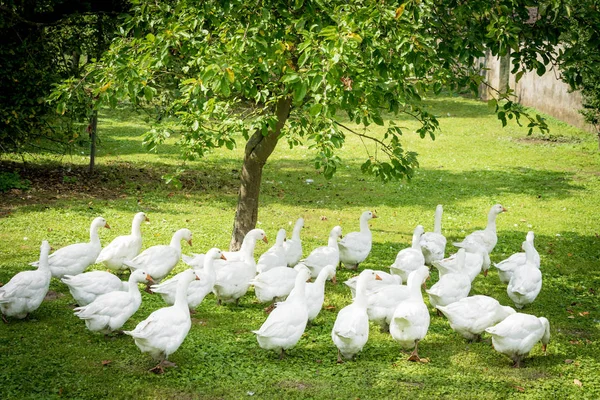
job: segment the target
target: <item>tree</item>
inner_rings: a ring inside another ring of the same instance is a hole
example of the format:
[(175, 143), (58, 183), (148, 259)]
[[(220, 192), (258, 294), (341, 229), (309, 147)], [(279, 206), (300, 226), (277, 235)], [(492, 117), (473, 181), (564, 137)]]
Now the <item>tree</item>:
[(598, 67), (600, 63), (600, 7), (595, 1), (584, 0), (568, 2), (565, 7), (565, 13), (567, 17), (563, 21), (561, 42), (564, 46), (560, 49), (557, 62), (560, 67), (562, 79), (574, 90), (581, 90), (583, 97), (583, 108), (582, 113), (586, 122), (592, 124), (596, 130), (600, 149), (600, 71)]
[[(386, 181), (410, 176), (418, 165), (416, 154), (403, 148), (400, 139), (406, 131), (386, 117), (388, 113), (409, 115), (420, 123), (419, 136), (434, 138), (439, 125), (437, 118), (423, 107), (422, 95), (443, 90), (469, 87), (475, 94), (483, 79), (479, 73), (479, 59), (487, 48), (500, 56), (512, 50), (514, 71), (545, 70), (543, 65), (553, 60), (551, 50), (559, 36), (550, 22), (558, 11), (548, 8), (540, 19), (531, 24), (526, 1), (453, 1), (411, 0), (404, 2), (367, 0), (350, 2), (338, 0), (254, 1), (232, 0), (198, 2), (182, 0), (175, 2), (135, 2), (117, 37), (100, 62), (87, 68), (85, 84), (70, 81), (53, 96), (60, 109), (73, 90), (91, 90), (99, 104), (114, 104), (125, 99), (135, 106), (143, 106), (156, 111), (157, 125), (147, 134), (146, 143), (153, 149), (174, 133), (178, 134), (184, 159), (193, 159), (218, 146), (232, 148), (245, 139), (245, 153), (231, 247), (238, 248), (243, 235), (256, 224), (262, 168), (281, 139), (291, 147), (307, 141), (314, 152), (314, 165), (330, 178), (341, 162), (335, 151), (342, 146), (347, 134), (356, 135), (373, 144), (361, 169)], [(526, 118), (530, 133), (534, 127), (546, 129), (543, 120), (524, 113), (510, 98), (510, 90), (501, 90), (494, 105), (502, 122)], [(342, 112), (366, 130), (351, 130), (338, 121), (337, 112)], [(170, 116), (177, 118), (181, 129), (175, 132), (159, 123)], [(366, 129), (371, 123), (386, 127), (383, 136), (370, 135)]]
[[(125, 10), (126, 4), (122, 0), (106, 1), (46, 0), (42, 1), (9, 1), (0, 2), (0, 68), (3, 72), (0, 76), (0, 154), (10, 152), (25, 153), (42, 149), (65, 153), (83, 141), (82, 129), (76, 125), (77, 119), (59, 119), (45, 100), (55, 84), (70, 76), (80, 76), (80, 69), (95, 56), (102, 53), (110, 41), (118, 13)], [(89, 113), (87, 104), (81, 102), (72, 112), (79, 115)]]

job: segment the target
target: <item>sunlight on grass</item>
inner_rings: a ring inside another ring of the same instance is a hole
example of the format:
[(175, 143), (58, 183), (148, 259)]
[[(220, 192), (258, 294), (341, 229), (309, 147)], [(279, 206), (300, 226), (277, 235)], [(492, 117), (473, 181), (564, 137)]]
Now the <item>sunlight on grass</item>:
[[(527, 231), (534, 230), (545, 282), (537, 301), (523, 311), (550, 319), (552, 336), (546, 357), (536, 345), (522, 370), (511, 369), (509, 360), (492, 349), (489, 337), (479, 343), (467, 343), (432, 311), (430, 332), (419, 346), (421, 355), (430, 359), (428, 364), (410, 364), (391, 337), (372, 326), (369, 341), (355, 362), (338, 365), (330, 333), (337, 311), (351, 301), (343, 281), (354, 275), (351, 271), (338, 270), (338, 285), (327, 284), (325, 308), (284, 362), (259, 348), (251, 331), (258, 328), (266, 316), (250, 292), (238, 306), (217, 307), (211, 295), (199, 306), (188, 338), (171, 359), (180, 366), (159, 377), (146, 372), (153, 365), (148, 355), (142, 355), (129, 337), (105, 337), (90, 333), (72, 313), (72, 299), (66, 287), (54, 279), (50, 287), (59, 297), (44, 302), (28, 321), (13, 321), (0, 327), (2, 397), (77, 398), (403, 398), (407, 397), (500, 399), (515, 396), (566, 398), (596, 398), (600, 395), (598, 309), (600, 242), (596, 215), (600, 205), (600, 158), (595, 137), (547, 117), (551, 134), (526, 136), (526, 130), (511, 122), (504, 130), (485, 104), (458, 97), (429, 98), (429, 110), (440, 117), (441, 129), (434, 140), (418, 138), (415, 122), (405, 117), (397, 122), (404, 127), (403, 144), (407, 150), (418, 152), (420, 166), (412, 180), (385, 184), (360, 173), (360, 164), (378, 149), (348, 133), (345, 147), (338, 153), (344, 162), (334, 179), (328, 181), (311, 165), (313, 156), (306, 143), (291, 150), (282, 142), (264, 169), (259, 224), (273, 244), (277, 230), (282, 227), (290, 232), (297, 217), (306, 219), (302, 235), (305, 256), (315, 247), (325, 245), (331, 227), (340, 224), (345, 233), (358, 230), (358, 216), (366, 209), (376, 210), (379, 218), (371, 222), (374, 243), (371, 255), (360, 267), (387, 270), (398, 251), (410, 245), (413, 228), (419, 223), (432, 230), (435, 205), (444, 204), (443, 231), (450, 243), (483, 226), (491, 204), (501, 203), (510, 211), (497, 217), (499, 243), (490, 257), (495, 263), (518, 251)], [(175, 136), (153, 154), (142, 148), (143, 133), (148, 129), (143, 116), (120, 110), (102, 114), (97, 174), (89, 179), (85, 173), (87, 148), (63, 160), (63, 164), (43, 164), (56, 158), (38, 154), (37, 165), (17, 166), (22, 176), (33, 181), (31, 190), (5, 193), (0, 200), (0, 281), (4, 283), (38, 257), (40, 240), (48, 239), (54, 248), (88, 240), (89, 223), (97, 214), (105, 217), (113, 229), (99, 232), (102, 243), (129, 232), (132, 215), (144, 210), (152, 221), (142, 226), (145, 247), (168, 243), (174, 231), (185, 226), (194, 232), (194, 247), (184, 246), (184, 252), (203, 252), (212, 246), (227, 248), (231, 234), (244, 143), (240, 139), (235, 150), (214, 150), (203, 159), (185, 163), (181, 190), (165, 184), (161, 177), (182, 165)], [(512, 305), (493, 267), (489, 277), (477, 276), (471, 293), (492, 295), (503, 304)], [(124, 327), (129, 329), (165, 303), (158, 297), (143, 293), (142, 307)], [(256, 257), (271, 245), (257, 244)], [(373, 126), (369, 134), (382, 134), (383, 128)], [(40, 174), (36, 168), (53, 170), (51, 175)], [(173, 272), (186, 268), (181, 262)], [(438, 274), (432, 270), (432, 283)]]

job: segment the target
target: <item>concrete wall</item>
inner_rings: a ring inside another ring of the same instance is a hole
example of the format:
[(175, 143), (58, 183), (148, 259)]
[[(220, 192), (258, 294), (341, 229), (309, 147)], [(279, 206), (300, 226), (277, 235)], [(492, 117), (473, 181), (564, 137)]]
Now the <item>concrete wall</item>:
[[(508, 56), (501, 59), (488, 54), (481, 62), (488, 70), (482, 72), (489, 84), (495, 88), (503, 88), (508, 83), (515, 91), (515, 101), (525, 106), (532, 107), (542, 112), (572, 125), (590, 132), (594, 131), (592, 126), (584, 122), (583, 116), (577, 111), (582, 108), (582, 98), (580, 92), (569, 92), (568, 86), (559, 79), (559, 72), (554, 69), (548, 70), (543, 76), (539, 76), (534, 72), (525, 73), (517, 84), (515, 81), (515, 76), (510, 73), (510, 65)], [(482, 86), (481, 97), (485, 101), (491, 98), (493, 92)]]

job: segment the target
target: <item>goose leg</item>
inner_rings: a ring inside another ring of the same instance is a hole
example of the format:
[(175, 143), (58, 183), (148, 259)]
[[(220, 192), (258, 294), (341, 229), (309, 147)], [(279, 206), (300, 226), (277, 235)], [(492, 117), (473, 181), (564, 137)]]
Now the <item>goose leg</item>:
[(338, 349), (337, 363), (340, 364), (344, 363), (344, 362), (341, 355), (341, 351)]
[(0, 314), (2, 315), (2, 319), (4, 323), (8, 324), (9, 323), (7, 319), (4, 314)]
[(520, 368), (522, 365), (522, 358), (518, 356), (515, 356), (517, 357), (513, 358), (514, 363), (512, 367), (515, 368)]
[(270, 314), (275, 308), (275, 302), (268, 306), (269, 307), (264, 308), (264, 312), (268, 314)]
[(282, 347), (280, 354), (279, 359), (282, 360), (285, 358), (285, 351)]
[(416, 340), (415, 343), (415, 347), (410, 356), (408, 359), (408, 361), (420, 361), (420, 358), (418, 354), (418, 340)]

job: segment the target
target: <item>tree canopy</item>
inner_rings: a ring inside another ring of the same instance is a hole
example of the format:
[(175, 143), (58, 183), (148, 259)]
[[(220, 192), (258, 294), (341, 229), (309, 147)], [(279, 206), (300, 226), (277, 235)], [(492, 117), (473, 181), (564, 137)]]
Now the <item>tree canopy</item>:
[[(59, 112), (69, 114), (73, 100), (87, 92), (92, 93), (96, 107), (125, 100), (155, 112), (156, 123), (145, 139), (151, 149), (176, 133), (185, 159), (192, 159), (218, 147), (232, 148), (245, 141), (245, 157), (241, 174), (241, 187), (232, 244), (236, 245), (256, 221), (262, 168), (278, 142), (283, 139), (290, 147), (306, 142), (314, 152), (313, 162), (328, 178), (333, 175), (341, 162), (335, 151), (342, 146), (346, 135), (358, 135), (375, 145), (366, 152), (362, 170), (385, 181), (411, 176), (418, 164), (415, 153), (403, 148), (400, 137), (410, 132), (395, 124), (388, 114), (406, 114), (420, 123), (417, 134), (434, 138), (439, 125), (438, 119), (423, 107), (422, 96), (448, 89), (470, 88), (475, 94), (484, 81), (480, 73), (480, 60), (488, 49), (495, 55), (511, 55), (517, 80), (524, 71), (535, 70), (541, 74), (555, 58), (554, 46), (559, 42), (560, 26), (556, 24), (564, 9), (561, 2), (550, 1), (537, 8), (533, 19), (528, 1), (515, 0), (483, 1), (450, 1), (414, 0), (405, 2), (364, 0), (351, 2), (336, 0), (261, 1), (257, 0), (149, 2), (135, 0), (110, 48), (99, 62), (88, 66), (83, 79), (76, 78), (62, 84), (52, 96)], [(546, 129), (542, 118), (530, 116), (511, 100), (509, 88), (498, 88), (497, 101), (491, 101), (504, 125), (509, 118), (525, 122), (530, 132), (534, 128)], [(373, 124), (385, 126), (385, 134), (373, 137), (367, 130), (351, 130), (339, 122), (338, 113), (345, 113), (350, 120), (365, 128)], [(177, 118), (178, 128), (163, 124), (169, 117)]]

